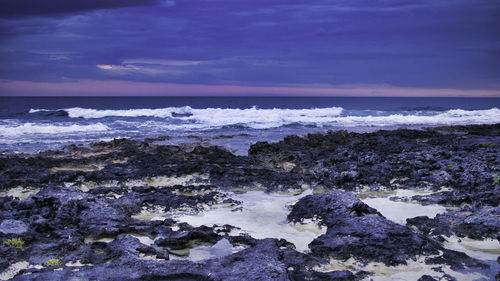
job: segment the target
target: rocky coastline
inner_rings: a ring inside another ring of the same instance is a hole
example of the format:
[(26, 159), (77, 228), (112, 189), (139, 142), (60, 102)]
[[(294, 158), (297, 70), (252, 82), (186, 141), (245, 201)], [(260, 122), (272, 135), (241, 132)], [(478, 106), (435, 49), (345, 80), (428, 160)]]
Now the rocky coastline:
[[(247, 156), (237, 156), (222, 147), (203, 144), (161, 145), (158, 139), (133, 140), (119, 139), (82, 146), (70, 145), (59, 151), (46, 151), (35, 154), (0, 154), (0, 280), (33, 280), (389, 280), (394, 277), (410, 280), (494, 280), (500, 277), (500, 124), (427, 128), (420, 130), (399, 130), (358, 133), (339, 131), (288, 137), (277, 143), (259, 142), (251, 146)], [(178, 218), (188, 215), (200, 215), (209, 210), (225, 208), (236, 214), (246, 208), (242, 199), (234, 195), (253, 191), (296, 197), (295, 201), (287, 206), (286, 224), (304, 226), (312, 224), (319, 229), (304, 252), (292, 242), (278, 236), (258, 237), (232, 224), (192, 225)], [(433, 217), (420, 215), (403, 219), (406, 223), (398, 223), (364, 201), (368, 197), (383, 197), (393, 202), (423, 206), (439, 206), (446, 209)], [(473, 244), (487, 243), (489, 247), (471, 248)], [(194, 257), (198, 250), (208, 255)], [(401, 197), (395, 191), (405, 191)], [(460, 249), (468, 240), (470, 245)]]

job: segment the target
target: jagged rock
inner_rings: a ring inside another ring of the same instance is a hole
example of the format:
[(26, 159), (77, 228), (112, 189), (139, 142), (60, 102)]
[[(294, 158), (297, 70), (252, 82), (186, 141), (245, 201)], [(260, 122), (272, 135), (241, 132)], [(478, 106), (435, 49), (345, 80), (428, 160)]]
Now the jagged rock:
[(375, 210), (364, 203), (351, 194), (338, 190), (334, 190), (326, 194), (309, 195), (299, 200), (293, 207), (288, 219), (293, 222), (298, 222), (304, 219), (319, 219), (321, 223), (328, 227), (327, 233), (318, 237), (309, 244), (311, 251), (316, 255), (323, 257), (331, 257), (342, 260), (353, 258), (366, 262), (382, 262), (387, 265), (392, 266), (400, 264), (406, 264), (407, 260), (420, 256), (438, 255), (444, 253), (434, 262), (449, 264), (456, 268), (467, 266), (476, 267), (486, 267), (488, 266), (465, 255), (459, 255), (452, 251), (446, 250), (437, 242), (404, 226), (388, 220)]
[(486, 238), (491, 238), (496, 239), (500, 238), (500, 207), (495, 207), (485, 206), (477, 209), (465, 208), (448, 212), (444, 214), (438, 214), (435, 218), (421, 217), (412, 218), (407, 220), (408, 225), (415, 226), (418, 230), (427, 235), (434, 236), (448, 236), (455, 235), (461, 237), (467, 237), (478, 240)]
[[(498, 237), (499, 168), (500, 124), (492, 125), (385, 131), (363, 134), (341, 131), (288, 137), (275, 144), (257, 143), (250, 148), (248, 156), (235, 156), (225, 148), (209, 145), (192, 145), (188, 147), (154, 144), (154, 140), (138, 141), (121, 139), (84, 146), (69, 146), (59, 151), (46, 151), (35, 155), (17, 154), (0, 156), (0, 214), (0, 241), (17, 237), (25, 242), (23, 249), (0, 246), (0, 272), (19, 262), (42, 266), (48, 259), (60, 259), (63, 265), (55, 268), (30, 268), (20, 271), (15, 280), (333, 280), (360, 280), (371, 274), (361, 270), (318, 272), (313, 268), (329, 263), (329, 258), (343, 259), (352, 258), (365, 262), (381, 262), (387, 265), (400, 265), (421, 255), (430, 266), (446, 266), (459, 270), (486, 267), (482, 263), (461, 253), (444, 249), (441, 245), (442, 236), (458, 235), (477, 239)], [(299, 253), (288, 241), (272, 239), (257, 240), (247, 235), (231, 236), (232, 226), (194, 227), (165, 217), (172, 211), (183, 207), (195, 212), (220, 203), (235, 205), (240, 203), (228, 197), (226, 192), (235, 188), (241, 191), (264, 188), (266, 192), (296, 191), (309, 188), (328, 193), (306, 196), (293, 206), (288, 219), (293, 222), (309, 219), (317, 220), (327, 227), (327, 232), (316, 238), (309, 246), (312, 253)], [(423, 204), (441, 204), (460, 208), (432, 218), (422, 217), (408, 219), (408, 227), (390, 221), (346, 191), (365, 189), (373, 191), (387, 191), (395, 189), (425, 189), (437, 192), (427, 195), (418, 195), (410, 198)], [(229, 255), (197, 262), (178, 260), (169, 251), (184, 250), (194, 241), (212, 244), (226, 240), (233, 245), (245, 245), (245, 249)], [(149, 212), (163, 218), (159, 220), (139, 220)], [(27, 191), (26, 196), (17, 196), (13, 189)], [(85, 264), (81, 267), (65, 266), (68, 262)], [(421, 280), (432, 280), (424, 275)]]

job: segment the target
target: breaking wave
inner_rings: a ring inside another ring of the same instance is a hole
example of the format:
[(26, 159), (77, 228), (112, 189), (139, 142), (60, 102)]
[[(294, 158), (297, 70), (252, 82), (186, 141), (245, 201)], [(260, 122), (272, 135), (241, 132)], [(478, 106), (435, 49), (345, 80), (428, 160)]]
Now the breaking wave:
[[(330, 126), (335, 127), (378, 126), (430, 125), (428, 126), (444, 125), (491, 124), (500, 122), (500, 109), (496, 108), (481, 110), (471, 110), (455, 109), (444, 111), (402, 111), (398, 112), (378, 111), (352, 111), (337, 107), (306, 109), (262, 109), (255, 107), (242, 109), (234, 108), (215, 108), (195, 109), (188, 106), (182, 107), (171, 107), (156, 109), (104, 110), (81, 108), (77, 107), (57, 110), (52, 112), (67, 112), (70, 118), (96, 119), (110, 117), (118, 118), (123, 117), (140, 127), (149, 124), (169, 130), (204, 130), (235, 126), (244, 128), (265, 129), (295, 125), (326, 127)], [(31, 109), (29, 113), (48, 111), (41, 109)], [(105, 125), (99, 123), (94, 125), (101, 129), (105, 129)], [(143, 118), (138, 122), (134, 119), (139, 117), (155, 118), (144, 120)], [(104, 124), (108, 124), (106, 120), (102, 119)], [(74, 129), (80, 129), (77, 125)]]
[[(169, 118), (191, 118), (189, 119), (203, 118), (203, 116), (211, 116), (231, 118), (238, 118), (238, 120), (243, 122), (250, 119), (263, 118), (279, 118), (320, 117), (337, 116), (341, 114), (343, 109), (339, 107), (308, 109), (282, 109), (278, 108), (270, 109), (261, 109), (254, 107), (244, 109), (232, 108), (216, 108), (194, 109), (188, 106), (182, 107), (171, 107), (155, 109), (140, 109), (118, 110), (101, 110), (75, 107), (71, 108), (56, 110), (52, 110), (55, 112), (63, 110), (68, 113), (69, 118), (80, 118), (89, 119), (109, 117), (146, 117)], [(30, 113), (49, 111), (44, 109), (30, 109)]]
[(26, 123), (17, 126), (9, 125), (0, 125), (0, 135), (11, 137), (16, 136), (36, 134), (57, 134), (79, 132), (100, 132), (109, 130), (109, 127), (101, 123), (92, 124), (88, 125), (79, 125), (75, 124), (65, 125), (57, 125), (34, 123)]
[(496, 108), (485, 110), (466, 110), (458, 109), (450, 110), (440, 113), (435, 112), (424, 114), (420, 113), (406, 114), (393, 114), (385, 116), (375, 116), (371, 115), (367, 116), (347, 116), (336, 118), (332, 122), (339, 125), (347, 127), (360, 126), (387, 126), (410, 125), (427, 125), (431, 126), (436, 125), (457, 125), (480, 124), (492, 124), (500, 122), (500, 109)]

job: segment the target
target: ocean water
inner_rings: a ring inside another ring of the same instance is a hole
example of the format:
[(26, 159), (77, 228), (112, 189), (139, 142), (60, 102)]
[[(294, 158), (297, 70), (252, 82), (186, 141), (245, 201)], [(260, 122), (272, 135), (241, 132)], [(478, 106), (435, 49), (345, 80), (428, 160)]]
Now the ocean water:
[(92, 142), (117, 138), (142, 139), (169, 135), (171, 139), (161, 142), (167, 144), (178, 144), (200, 142), (226, 146), (237, 154), (245, 155), (250, 145), (258, 141), (277, 141), (288, 135), (313, 133), (342, 129), (359, 132), (369, 132), (381, 129), (418, 128), (433, 126), (479, 124), (491, 124), (500, 122), (500, 98), (358, 98), (288, 97), (0, 97), (0, 152), (25, 152), (30, 153), (50, 149), (59, 149), (68, 144), (74, 143), (83, 145)]

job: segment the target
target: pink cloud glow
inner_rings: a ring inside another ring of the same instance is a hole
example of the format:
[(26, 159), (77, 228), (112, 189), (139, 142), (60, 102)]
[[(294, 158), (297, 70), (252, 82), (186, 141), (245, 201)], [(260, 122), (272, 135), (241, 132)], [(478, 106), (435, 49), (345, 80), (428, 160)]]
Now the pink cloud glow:
[(41, 82), (21, 81), (1, 80), (0, 85), (0, 95), (9, 96), (142, 96), (260, 96), (336, 96), (411, 97), (500, 97), (500, 90), (474, 90), (452, 89), (409, 88), (386, 85), (318, 86), (298, 85), (274, 86), (249, 86), (227, 85), (199, 85), (163, 83), (140, 82), (117, 80), (80, 80), (64, 82)]

